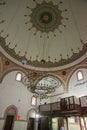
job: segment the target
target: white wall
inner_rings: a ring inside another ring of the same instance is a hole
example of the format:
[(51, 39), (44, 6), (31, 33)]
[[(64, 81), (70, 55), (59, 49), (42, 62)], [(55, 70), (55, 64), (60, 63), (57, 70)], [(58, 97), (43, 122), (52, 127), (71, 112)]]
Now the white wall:
[[(72, 96), (74, 96), (79, 97), (87, 95), (87, 69), (83, 68), (85, 69), (79, 69), (74, 72), (69, 81), (69, 83), (67, 87), (68, 87), (68, 92), (64, 92), (64, 94), (60, 94), (59, 96), (52, 97), (51, 99), (52, 103), (54, 101), (55, 102), (56, 100), (56, 102), (61, 98)], [(80, 81), (77, 80), (77, 75), (76, 74), (78, 70), (81, 70), (83, 73), (84, 79)]]
[[(30, 105), (31, 100), (31, 96), (33, 95), (28, 89), (27, 91), (27, 87), (25, 87), (22, 83), (15, 80), (15, 78), (17, 71), (13, 71), (13, 72), (8, 73), (4, 78), (1, 84), (0, 85), (0, 117), (2, 117), (3, 119), (4, 113), (7, 107), (11, 105), (15, 105), (18, 109), (18, 113), (21, 117), (21, 120), (26, 120), (27, 118), (28, 111), (32, 108), (34, 107)], [(62, 95), (57, 96), (42, 100), (43, 101), (38, 100), (38, 105), (41, 102), (43, 105), (46, 101), (46, 103), (55, 102), (57, 102), (60, 98), (64, 97), (73, 96), (78, 96), (78, 97), (80, 96), (87, 95), (87, 82), (84, 81), (87, 81), (87, 69), (81, 69), (79, 70), (83, 71), (84, 76), (84, 80), (78, 81), (77, 78), (76, 74), (78, 70), (75, 72), (73, 74), (70, 79), (68, 86), (68, 93), (60, 94)], [(54, 95), (59, 94), (59, 92), (63, 93), (64, 92), (63, 87), (62, 85), (60, 88), (58, 88), (54, 94)], [(81, 85), (77, 85), (80, 83), (82, 83)]]
[[(26, 121), (28, 115), (27, 115), (29, 110), (34, 107), (30, 105), (31, 100), (31, 96), (34, 95), (28, 90), (27, 89), (21, 82), (17, 82), (15, 79), (15, 78), (17, 71), (13, 71), (13, 72), (8, 73), (4, 78), (1, 84), (0, 85), (0, 117), (3, 118), (6, 108), (11, 105), (15, 105), (16, 106), (18, 110), (18, 114), (20, 115), (21, 120), (25, 120)], [(67, 93), (57, 96), (47, 99), (42, 100), (42, 103), (48, 102), (46, 103), (55, 102), (57, 101), (57, 99), (67, 96), (65, 97), (70, 96), (78, 96), (78, 97), (80, 96), (87, 95), (87, 81), (86, 83), (87, 77), (87, 69), (79, 69), (83, 71), (84, 76), (84, 80), (78, 81), (77, 78), (76, 73), (77, 71), (72, 75), (68, 85), (68, 91), (69, 89), (68, 93)], [(16, 121), (14, 125), (14, 130), (21, 129), (25, 130), (27, 126), (27, 123), (25, 122), (20, 122)], [(3, 125), (4, 121), (2, 120), (0, 120), (0, 130), (2, 130)], [(73, 125), (75, 126), (70, 125), (70, 130), (73, 129), (71, 130), (75, 129), (73, 128), (78, 126)], [(63, 92), (63, 86), (61, 89), (61, 92)], [(81, 85), (78, 85), (78, 83), (81, 83)], [(39, 99), (38, 102), (39, 103), (40, 103)], [(57, 90), (56, 93), (57, 95)], [(24, 127), (21, 127), (22, 126)]]
[(4, 122), (4, 120), (0, 120), (0, 130), (4, 129), (3, 128)]
[(18, 110), (18, 114), (21, 116), (21, 120), (25, 120), (27, 119), (27, 115), (29, 110), (30, 109), (34, 107), (30, 105), (31, 101), (31, 97), (33, 94), (27, 90), (27, 86), (26, 88), (22, 83), (15, 80), (15, 78), (17, 71), (13, 71), (13, 72), (8, 73), (4, 78), (1, 84), (0, 85), (0, 117), (2, 117), (3, 119), (4, 113), (7, 107), (11, 105), (15, 105), (16, 106)]
[(83, 74), (84, 79), (80, 81), (77, 80), (77, 75), (76, 74), (78, 70), (75, 72), (74, 73), (71, 78), (69, 82), (69, 87), (68, 85), (69, 92), (71, 95), (76, 96), (78, 97), (87, 95), (87, 69), (78, 69), (80, 70), (84, 73)]
[(13, 130), (26, 130), (27, 128), (27, 122), (23, 122), (15, 121), (14, 125)]

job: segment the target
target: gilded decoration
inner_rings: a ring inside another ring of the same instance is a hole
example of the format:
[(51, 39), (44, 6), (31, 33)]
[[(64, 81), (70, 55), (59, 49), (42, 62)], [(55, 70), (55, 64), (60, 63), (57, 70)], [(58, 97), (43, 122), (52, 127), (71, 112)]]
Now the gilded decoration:
[(81, 51), (80, 49), (78, 53), (72, 52), (72, 56), (71, 57), (67, 57), (67, 59), (63, 59), (61, 55), (61, 59), (58, 61), (55, 60), (55, 62), (50, 61), (52, 60), (46, 61), (44, 59), (44, 62), (38, 61), (37, 59), (33, 61), (30, 59), (31, 60), (26, 59), (26, 56), (19, 56), (19, 54), (16, 54), (14, 47), (13, 49), (8, 46), (10, 45), (6, 45), (5, 38), (1, 37), (0, 38), (0, 44), (3, 49), (10, 55), (14, 58), (21, 62), (25, 59), (26, 60), (26, 64), (29, 65), (37, 67), (46, 67), (44, 68), (49, 67), (56, 67), (65, 65), (70, 63), (76, 60), (82, 56), (87, 52), (87, 43), (83, 43), (83, 46)]
[[(87, 25), (86, 21), (85, 21), (86, 17), (87, 17), (85, 13), (87, 9), (84, 5), (85, 5), (85, 3), (81, 4), (80, 2), (81, 8), (78, 4), (78, 11), (76, 11), (77, 9), (75, 0), (70, 0), (70, 2), (66, 2), (66, 0), (59, 0), (61, 1), (55, 0), (56, 1), (48, 0), (44, 0), (46, 1), (40, 0), (36, 0), (38, 1), (32, 0), (27, 1), (23, 0), (21, 2), (17, 0), (16, 0), (11, 3), (11, 1), (6, 1), (2, 0), (0, 3), (0, 13), (1, 11), (0, 18), (0, 44), (1, 52), (5, 53), (5, 50), (8, 54), (9, 59), (10, 58), (17, 63), (21, 65), (25, 65), (24, 67), (35, 69), (45, 70), (49, 70), (49, 68), (53, 70), (59, 69), (63, 68), (63, 65), (66, 65), (65, 68), (69, 66), (68, 63), (71, 66), (75, 65), (79, 63), (85, 58), (87, 50), (87, 37), (86, 35), (87, 33), (84, 27)], [(4, 62), (6, 66), (10, 66), (10, 64), (8, 60)], [(63, 75), (65, 75), (65, 72), (63, 72)], [(85, 19), (83, 19), (83, 15), (84, 17)]]
[(46, 32), (47, 33), (51, 31), (53, 32), (55, 29), (59, 27), (60, 24), (61, 26), (62, 22), (61, 22), (63, 18), (61, 14), (62, 14), (62, 11), (58, 9), (58, 6), (57, 5), (53, 5), (53, 4), (52, 2), (48, 2), (48, 3), (43, 2), (42, 4), (37, 4), (35, 8), (33, 9), (32, 10), (32, 14), (30, 15), (31, 19), (31, 23), (33, 24), (33, 28), (34, 27), (38, 30), (42, 32)]

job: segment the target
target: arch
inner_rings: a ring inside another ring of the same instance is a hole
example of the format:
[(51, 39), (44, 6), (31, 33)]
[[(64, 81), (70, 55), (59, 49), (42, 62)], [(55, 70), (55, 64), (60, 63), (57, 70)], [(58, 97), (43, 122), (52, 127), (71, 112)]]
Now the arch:
[(4, 119), (6, 119), (7, 114), (11, 114), (15, 116), (15, 119), (17, 119), (18, 111), (17, 107), (13, 105), (11, 105), (7, 107), (4, 113)]
[(87, 69), (87, 66), (85, 65), (78, 65), (80, 66), (76, 66), (70, 73), (67, 79), (66, 86), (67, 86), (67, 90), (68, 90), (69, 82), (70, 79), (76, 70), (84, 68)]
[(10, 68), (2, 73), (2, 75), (0, 79), (0, 82), (2, 82), (5, 76), (9, 73), (13, 71), (18, 71), (16, 70), (23, 72), (26, 76), (28, 72), (22, 68), (18, 67), (13, 67), (11, 68)]
[(34, 108), (32, 108), (28, 110), (27, 117), (26, 116), (27, 122), (30, 116), (31, 118), (31, 112), (35, 112), (35, 117), (36, 115), (36, 109)]
[(36, 115), (36, 110), (33, 108), (32, 108), (28, 111), (27, 118), (27, 130), (33, 130), (34, 128)]
[[(59, 91), (55, 91), (57, 90), (61, 90), (61, 93), (64, 93), (66, 89), (65, 90), (64, 82), (61, 81), (64, 81), (60, 79), (62, 78), (57, 78), (59, 77), (55, 74), (48, 73), (46, 74), (43, 76), (42, 76), (36, 80), (35, 84), (34, 85), (33, 90), (32, 87), (30, 91), (37, 94), (35, 95), (38, 97), (40, 91), (41, 91), (41, 95), (40, 95), (42, 99), (47, 97), (51, 98), (49, 97), (53, 97), (53, 95), (51, 96), (47, 96), (52, 93), (53, 94), (54, 94), (56, 95), (54, 96), (59, 95)], [(42, 88), (44, 84), (47, 86), (43, 87), (46, 89), (42, 89)], [(52, 83), (53, 86), (51, 86)], [(51, 87), (53, 88), (50, 88)]]
[(43, 76), (42, 76), (35, 81), (34, 84), (35, 85), (41, 80), (46, 77), (49, 76), (55, 77), (55, 78), (59, 79), (59, 81), (63, 84), (64, 90), (65, 88), (65, 83), (63, 79), (58, 75), (52, 73), (48, 73), (46, 74)]

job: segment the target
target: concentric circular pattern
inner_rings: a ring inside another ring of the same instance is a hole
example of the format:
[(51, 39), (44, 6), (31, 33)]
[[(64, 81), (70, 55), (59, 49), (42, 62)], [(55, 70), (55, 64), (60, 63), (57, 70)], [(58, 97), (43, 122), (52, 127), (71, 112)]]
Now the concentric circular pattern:
[[(72, 2), (66, 2), (66, 0), (63, 1), (59, 0), (38, 0), (34, 1), (30, 0), (27, 1), (23, 0), (21, 2), (17, 0), (13, 1), (13, 2), (9, 0), (6, 4), (2, 2), (5, 0), (2, 0), (1, 4), (0, 5), (0, 13), (1, 11), (0, 18), (0, 51), (3, 53), (8, 54), (7, 56), (8, 60), (9, 58), (14, 62), (15, 62), (20, 65), (21, 65), (25, 68), (29, 68), (34, 70), (47, 71), (51, 71), (58, 70), (62, 69), (64, 71), (60, 74), (63, 75), (67, 75), (67, 72), (65, 72), (66, 68), (77, 64), (81, 62), (85, 57), (87, 50), (87, 37), (86, 35), (87, 33), (84, 27), (86, 27), (87, 24), (85, 19), (87, 17), (85, 13), (84, 13), (87, 8), (84, 5), (86, 4), (79, 3), (78, 10), (79, 11), (75, 11), (77, 10), (76, 4), (77, 4), (75, 0), (69, 0)], [(3, 63), (8, 67), (10, 66), (10, 62), (6, 61)], [(28, 86), (29, 83), (27, 79), (22, 79), (25, 84), (25, 80), (26, 81)], [(35, 72), (34, 74), (31, 74), (35, 77), (34, 78), (38, 76)], [(78, 18), (79, 14), (81, 14), (80, 17), (79, 16)]]
[(32, 9), (32, 14), (30, 15), (31, 19), (31, 23), (33, 24), (33, 28), (34, 27), (38, 30), (42, 32), (47, 32), (54, 31), (57, 27), (58, 29), (59, 25), (61, 25), (62, 16), (61, 15), (62, 12), (59, 10), (57, 5), (53, 5), (52, 3), (43, 3), (45, 4), (41, 3), (43, 4), (38, 4), (37, 3), (36, 8)]

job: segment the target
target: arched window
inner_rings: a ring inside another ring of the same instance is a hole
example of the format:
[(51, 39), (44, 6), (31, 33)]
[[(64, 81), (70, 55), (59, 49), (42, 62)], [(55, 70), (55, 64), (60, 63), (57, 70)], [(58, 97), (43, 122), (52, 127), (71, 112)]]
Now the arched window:
[(79, 81), (84, 79), (83, 74), (83, 72), (79, 70), (77, 73), (77, 80)]
[(18, 72), (16, 75), (16, 79), (17, 81), (21, 81), (22, 77), (22, 73)]
[(33, 95), (31, 98), (31, 104), (32, 106), (36, 106), (37, 104), (37, 98)]

